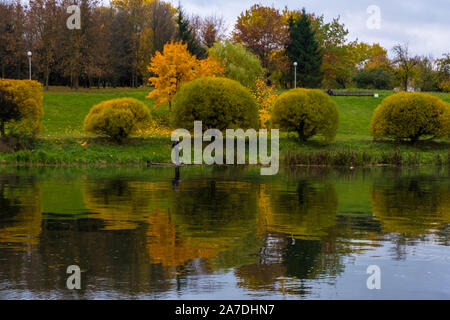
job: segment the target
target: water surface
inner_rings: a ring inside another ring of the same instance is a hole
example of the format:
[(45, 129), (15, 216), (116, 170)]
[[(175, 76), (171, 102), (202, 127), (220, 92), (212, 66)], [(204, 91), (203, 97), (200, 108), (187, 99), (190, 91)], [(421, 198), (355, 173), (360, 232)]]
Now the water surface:
[[(438, 168), (412, 169), (333, 169), (313, 168), (287, 169), (272, 177), (260, 177), (259, 168), (213, 167), (183, 167), (177, 180), (174, 168), (107, 168), (103, 169), (47, 168), (0, 168), (0, 298), (7, 299), (334, 299), (450, 299), (450, 179), (448, 169)], [(66, 267), (76, 264), (82, 269), (81, 290), (67, 290), (66, 285)], [(369, 276), (366, 272), (369, 265), (378, 265), (381, 271), (381, 290), (369, 290), (365, 282)]]

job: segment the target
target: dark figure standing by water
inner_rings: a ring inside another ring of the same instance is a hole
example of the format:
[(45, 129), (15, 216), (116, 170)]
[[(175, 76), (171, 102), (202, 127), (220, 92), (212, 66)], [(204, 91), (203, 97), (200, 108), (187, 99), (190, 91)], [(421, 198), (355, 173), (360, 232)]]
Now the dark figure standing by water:
[(172, 149), (176, 148), (175, 165), (175, 176), (173, 180), (172, 181), (172, 185), (174, 190), (178, 190), (179, 186), (180, 176), (180, 164), (179, 155), (180, 151), (181, 151), (179, 147), (177, 147), (179, 143), (179, 141), (174, 141), (172, 144)]
[(181, 167), (177, 166), (175, 168), (175, 176), (172, 182), (173, 189), (177, 191), (179, 189), (180, 175), (180, 168)]

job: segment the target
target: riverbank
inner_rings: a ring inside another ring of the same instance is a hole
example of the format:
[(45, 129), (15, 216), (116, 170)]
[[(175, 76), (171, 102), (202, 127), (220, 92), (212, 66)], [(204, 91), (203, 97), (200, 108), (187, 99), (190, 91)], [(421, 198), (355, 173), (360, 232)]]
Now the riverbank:
[[(323, 144), (318, 139), (305, 143), (299, 143), (293, 134), (289, 135), (282, 134), (280, 138), (280, 163), (286, 165), (319, 165), (342, 166), (364, 166), (387, 165), (403, 166), (410, 165), (448, 165), (450, 161), (450, 143), (443, 141), (433, 142), (429, 141), (419, 143), (415, 145), (403, 144), (397, 144), (389, 141), (377, 142), (367, 139), (346, 139), (342, 137), (330, 144)], [(91, 165), (95, 166), (110, 165), (147, 165), (171, 162), (171, 142), (169, 136), (152, 136), (143, 138), (130, 138), (126, 144), (120, 145), (114, 144), (100, 138), (73, 137), (53, 138), (41, 138), (32, 150), (24, 150), (13, 153), (0, 153), (0, 163), (4, 164), (31, 165)]]
[[(43, 131), (33, 148), (12, 153), (0, 153), (0, 163), (19, 165), (88, 165), (92, 166), (113, 165), (147, 165), (171, 162), (171, 144), (167, 118), (169, 111), (165, 108), (153, 109), (154, 102), (150, 99), (144, 99), (150, 89), (86, 89), (75, 92), (65, 88), (52, 88), (44, 94), (44, 106)], [(373, 141), (369, 129), (370, 120), (374, 110), (381, 100), (393, 93), (389, 91), (377, 91), (381, 97), (333, 97), (338, 106), (340, 117), (339, 127), (336, 141), (326, 144), (322, 142), (319, 137), (305, 143), (298, 142), (294, 133), (280, 135), (280, 162), (285, 165), (369, 166), (384, 165), (406, 166), (411, 165), (448, 165), (450, 161), (450, 140), (432, 141), (422, 141), (414, 145), (389, 141)], [(120, 146), (104, 139), (86, 136), (82, 129), (84, 118), (94, 104), (119, 97), (132, 97), (144, 102), (151, 110), (154, 121), (154, 128), (138, 137), (133, 137)], [(446, 101), (450, 102), (450, 94), (435, 94)]]

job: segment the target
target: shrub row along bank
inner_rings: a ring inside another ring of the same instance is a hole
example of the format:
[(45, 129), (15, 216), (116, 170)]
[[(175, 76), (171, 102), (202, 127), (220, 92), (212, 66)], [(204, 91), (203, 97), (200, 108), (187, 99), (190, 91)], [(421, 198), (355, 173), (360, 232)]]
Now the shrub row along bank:
[(391, 151), (376, 153), (372, 153), (361, 151), (341, 150), (343, 151), (330, 151), (308, 152), (288, 152), (283, 158), (284, 165), (309, 165), (332, 166), (367, 166), (388, 165), (399, 166), (422, 165), (437, 165), (440, 166), (450, 164), (450, 150), (447, 154), (434, 152), (425, 154), (413, 153), (403, 153), (399, 151)]
[[(382, 141), (370, 143), (369, 139), (357, 140), (341, 140), (329, 144), (335, 137), (339, 117), (336, 105), (326, 94), (316, 90), (296, 89), (287, 92), (276, 99), (272, 114), (272, 126), (290, 132), (295, 131), (302, 140), (309, 140), (320, 133), (328, 144), (322, 144), (318, 140), (308, 143), (283, 137), (280, 144), (282, 159), (291, 164), (367, 165), (388, 164), (437, 164), (448, 163), (448, 143), (442, 142), (433, 143), (420, 141), (413, 145), (397, 144)], [(109, 136), (109, 141), (105, 138), (90, 138), (86, 140), (66, 139), (59, 141), (55, 139), (39, 140), (34, 150), (24, 151), (9, 155), (0, 154), (0, 161), (18, 163), (73, 164), (135, 164), (161, 162), (170, 163), (170, 147), (171, 143), (167, 137), (126, 139), (129, 134), (138, 133), (139, 127), (146, 127), (150, 117), (147, 107), (137, 100), (125, 98), (115, 100), (105, 101), (93, 107), (85, 120), (85, 132)], [(223, 130), (227, 128), (258, 128), (258, 105), (248, 90), (235, 81), (223, 78), (201, 78), (184, 85), (175, 98), (171, 116), (175, 127), (190, 128), (195, 120), (203, 120), (203, 129), (216, 128)], [(395, 128), (401, 131), (377, 131), (375, 136), (416, 141), (417, 132), (426, 137), (433, 136), (444, 136), (449, 130), (449, 104), (427, 95), (406, 93), (392, 96), (378, 107), (374, 115), (381, 114), (382, 117), (372, 117), (377, 129)], [(110, 142), (122, 142), (121, 146)], [(434, 133), (431, 129), (438, 129)]]
[[(142, 165), (162, 163), (171, 164), (171, 142), (169, 137), (151, 137), (147, 138), (132, 138), (130, 143), (119, 146), (104, 139), (89, 140), (83, 139), (43, 139), (38, 141), (33, 150), (23, 150), (13, 153), (0, 153), (0, 163), (7, 164), (48, 165), (88, 165), (92, 166), (113, 165)], [(339, 141), (338, 146), (332, 148), (328, 145), (319, 145), (314, 142), (308, 145), (299, 144), (295, 138), (282, 135), (280, 139), (280, 157), (282, 165), (313, 165), (336, 166), (365, 166), (388, 165), (402, 166), (413, 165), (446, 165), (450, 163), (448, 147), (445, 143), (436, 143), (433, 148), (421, 150), (410, 145), (403, 145), (396, 147), (389, 143), (378, 143), (374, 144), (368, 141), (364, 143), (344, 142)]]

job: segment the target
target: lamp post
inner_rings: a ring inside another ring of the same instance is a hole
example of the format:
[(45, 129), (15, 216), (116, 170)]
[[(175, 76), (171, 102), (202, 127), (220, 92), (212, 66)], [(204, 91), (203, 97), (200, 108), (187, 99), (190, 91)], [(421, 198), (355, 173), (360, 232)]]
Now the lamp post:
[(27, 54), (29, 61), (29, 80), (31, 80), (32, 71), (31, 62), (32, 52), (30, 51), (28, 51)]
[(296, 71), (298, 63), (296, 62), (294, 62), (294, 88), (298, 87), (297, 86), (297, 78)]

